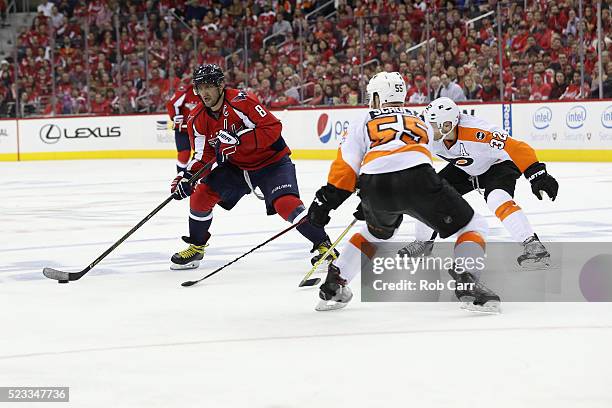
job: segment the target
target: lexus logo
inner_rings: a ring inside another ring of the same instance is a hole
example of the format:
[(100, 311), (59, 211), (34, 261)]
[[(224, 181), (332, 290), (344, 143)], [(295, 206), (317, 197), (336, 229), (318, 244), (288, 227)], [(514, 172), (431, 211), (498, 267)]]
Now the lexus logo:
[(50, 124), (46, 124), (40, 129), (39, 134), (41, 140), (45, 143), (50, 144), (54, 144), (58, 142), (61, 136), (61, 130), (58, 125)]

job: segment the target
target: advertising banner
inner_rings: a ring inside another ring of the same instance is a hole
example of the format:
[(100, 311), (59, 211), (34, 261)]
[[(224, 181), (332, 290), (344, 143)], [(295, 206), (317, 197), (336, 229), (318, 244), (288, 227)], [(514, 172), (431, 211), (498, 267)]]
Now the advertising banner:
[(17, 124), (17, 120), (0, 120), (0, 161), (14, 161), (18, 160), (18, 147)]
[[(73, 159), (102, 158), (172, 158), (176, 155), (174, 136), (168, 116), (164, 114), (143, 114), (118, 116), (39, 118), (0, 121), (0, 160)], [(459, 104), (461, 111), (484, 119), (506, 129), (513, 137), (531, 144), (538, 152), (541, 161), (612, 161), (612, 101), (574, 101), (569, 102), (493, 104)], [(340, 141), (347, 132), (351, 123), (359, 120), (368, 113), (366, 107), (352, 108), (302, 109), (273, 111), (283, 124), (283, 136), (292, 150), (294, 159), (334, 159)], [(415, 110), (422, 111), (425, 106), (414, 106)]]
[(23, 159), (43, 159), (56, 158), (60, 159), (77, 158), (132, 157), (172, 157), (174, 149), (174, 135), (168, 124), (168, 117), (164, 115), (135, 115), (131, 116), (122, 116), (51, 118), (19, 120), (21, 155)]

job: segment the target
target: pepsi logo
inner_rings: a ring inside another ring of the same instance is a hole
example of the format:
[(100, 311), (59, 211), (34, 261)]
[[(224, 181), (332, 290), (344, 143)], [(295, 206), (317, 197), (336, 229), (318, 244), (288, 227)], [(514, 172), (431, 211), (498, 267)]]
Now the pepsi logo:
[(332, 125), (328, 115), (326, 113), (322, 113), (317, 122), (317, 134), (319, 138), (322, 143), (326, 143), (330, 140), (332, 132)]

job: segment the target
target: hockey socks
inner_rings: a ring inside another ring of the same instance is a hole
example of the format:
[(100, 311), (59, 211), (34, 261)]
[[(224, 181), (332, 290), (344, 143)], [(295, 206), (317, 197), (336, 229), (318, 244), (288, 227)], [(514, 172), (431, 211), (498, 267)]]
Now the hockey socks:
[(506, 191), (499, 189), (491, 191), (487, 198), (487, 204), (511, 235), (514, 240), (521, 243), (534, 235), (534, 232), (526, 216), (523, 211)]

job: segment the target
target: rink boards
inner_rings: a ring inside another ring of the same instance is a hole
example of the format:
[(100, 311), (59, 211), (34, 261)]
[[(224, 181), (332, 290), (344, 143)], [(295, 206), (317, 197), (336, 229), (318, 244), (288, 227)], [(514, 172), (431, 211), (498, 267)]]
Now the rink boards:
[[(0, 161), (28, 160), (116, 158), (176, 158), (174, 136), (168, 116), (161, 114), (142, 114), (142, 115), (54, 117), (0, 120)], [(495, 123), (509, 131), (513, 137), (527, 142), (537, 149), (539, 158), (544, 161), (612, 161), (612, 100), (599, 101), (587, 101), (498, 104), (461, 104), (460, 108), (465, 112)], [(274, 111), (283, 124), (283, 135), (292, 150), (294, 159), (334, 159), (338, 143), (346, 133), (350, 123), (361, 118), (368, 109), (358, 108), (297, 109)]]

